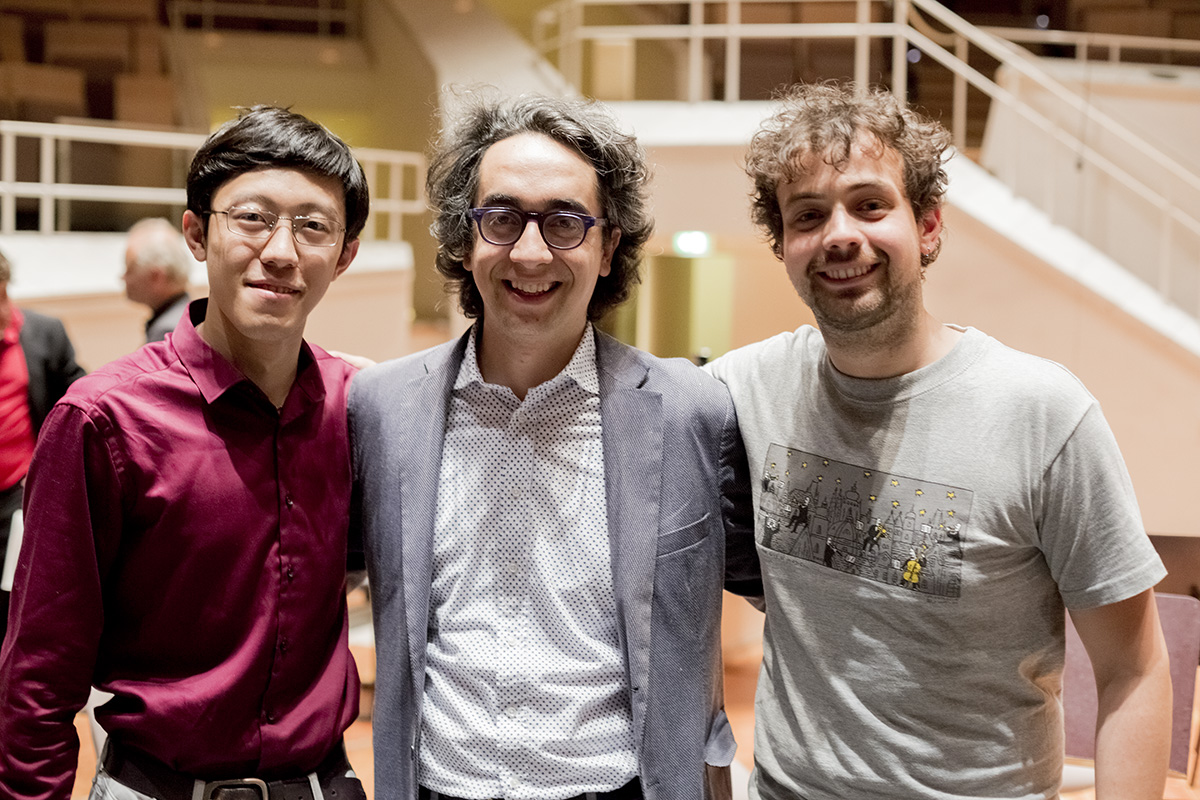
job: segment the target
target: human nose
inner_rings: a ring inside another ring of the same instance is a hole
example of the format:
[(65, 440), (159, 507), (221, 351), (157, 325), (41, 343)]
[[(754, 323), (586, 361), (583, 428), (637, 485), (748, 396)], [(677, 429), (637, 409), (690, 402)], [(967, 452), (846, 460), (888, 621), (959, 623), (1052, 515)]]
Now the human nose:
[(830, 214), (824, 230), (824, 247), (825, 251), (852, 254), (862, 245), (862, 233), (855, 219), (845, 208), (835, 207)]
[(287, 218), (280, 218), (270, 231), (262, 249), (261, 258), (264, 262), (294, 264), (298, 259), (298, 253), (291, 220)]
[(513, 261), (525, 263), (545, 263), (551, 260), (553, 256), (541, 233), (539, 222), (534, 219), (528, 219), (521, 235), (512, 246), (511, 257)]

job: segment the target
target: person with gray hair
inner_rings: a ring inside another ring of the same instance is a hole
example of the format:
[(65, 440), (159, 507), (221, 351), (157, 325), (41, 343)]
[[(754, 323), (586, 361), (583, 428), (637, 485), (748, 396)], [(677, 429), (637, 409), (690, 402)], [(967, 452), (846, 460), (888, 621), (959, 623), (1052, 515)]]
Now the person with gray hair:
[(753, 214), (816, 323), (725, 354), (706, 366), (731, 389), (751, 465), (766, 611), (763, 666), (757, 688), (752, 799), (945, 800), (952, 798), (1058, 798), (1063, 766), (1062, 674), (1066, 607), (1092, 661), (1099, 695), (1096, 749), (1097, 797), (1146, 800), (1163, 797), (1169, 739), (1170, 676), (1152, 588), (1166, 573), (1144, 530), (1128, 474), (1098, 403), (1066, 368), (1008, 348), (975, 328), (941, 323), (923, 305), (924, 275), (941, 247), (950, 137), (942, 126), (915, 113), (888, 92), (835, 84), (798, 85), (783, 95), (750, 144), (746, 169), (754, 183)]
[(439, 249), (437, 262), (474, 324), (459, 340), (365, 370), (352, 383), (349, 410), (354, 482), (352, 513), (362, 531), (372, 594), (378, 662), (374, 716), (375, 786), (379, 796), (446, 800), (499, 797), (694, 800), (729, 797), (734, 740), (723, 710), (720, 632), (722, 586), (753, 596), (761, 591), (750, 528), (748, 473), (731, 403), (723, 386), (683, 359), (657, 360), (598, 331), (594, 323), (629, 294), (652, 224), (644, 203), (648, 173), (641, 148), (599, 103), (529, 96), (497, 102), (475, 97), (445, 130), (430, 163), (428, 185)]
[(192, 259), (179, 228), (164, 218), (145, 218), (135, 223), (128, 232), (125, 255), (126, 268), (123, 277), (126, 295), (130, 300), (147, 306), (153, 311), (145, 326), (146, 343), (160, 341), (174, 329), (184, 314), (190, 301), (187, 290)]

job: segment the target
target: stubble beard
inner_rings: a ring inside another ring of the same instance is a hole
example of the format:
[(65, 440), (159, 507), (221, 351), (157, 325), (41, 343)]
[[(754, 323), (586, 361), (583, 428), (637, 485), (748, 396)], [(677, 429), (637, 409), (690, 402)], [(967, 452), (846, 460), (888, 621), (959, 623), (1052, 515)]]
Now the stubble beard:
[(858, 349), (877, 349), (889, 347), (902, 335), (907, 324), (903, 310), (919, 302), (917, 295), (919, 284), (911, 286), (897, 284), (893, 279), (889, 260), (885, 254), (878, 254), (876, 270), (882, 272), (874, 284), (863, 290), (840, 293), (817, 287), (814, 277), (817, 269), (825, 265), (826, 259), (822, 257), (813, 261), (809, 266), (804, 277), (806, 285), (800, 292), (802, 300), (809, 306), (825, 339)]

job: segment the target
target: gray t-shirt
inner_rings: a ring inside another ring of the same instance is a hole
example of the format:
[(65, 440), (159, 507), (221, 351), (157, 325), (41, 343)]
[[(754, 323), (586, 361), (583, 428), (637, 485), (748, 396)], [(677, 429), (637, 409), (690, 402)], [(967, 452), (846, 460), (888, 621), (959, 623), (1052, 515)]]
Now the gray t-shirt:
[(1054, 798), (1060, 781), (1063, 748), (1060, 691), (1064, 644), (1064, 608), (1107, 605), (1149, 589), (1166, 574), (1146, 535), (1123, 459), (1093, 396), (1061, 365), (1009, 349), (977, 330), (967, 328), (952, 352), (930, 366), (890, 380), (863, 380), (840, 374), (829, 362), (820, 332), (808, 326), (729, 353), (708, 366), (733, 395), (752, 472), (758, 546), (766, 588), (764, 660), (756, 702), (754, 797), (856, 800), (887, 798)]

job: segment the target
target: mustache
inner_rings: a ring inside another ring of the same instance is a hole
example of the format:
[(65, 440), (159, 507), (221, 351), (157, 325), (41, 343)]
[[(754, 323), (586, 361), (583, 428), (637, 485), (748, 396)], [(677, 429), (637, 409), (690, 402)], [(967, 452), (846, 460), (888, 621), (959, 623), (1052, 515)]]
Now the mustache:
[(884, 253), (876, 253), (872, 250), (866, 249), (856, 249), (852, 251), (833, 250), (829, 251), (823, 251), (814, 256), (808, 263), (807, 268), (808, 273), (818, 272), (829, 266), (840, 266), (857, 262), (876, 263), (886, 267), (890, 261)]

